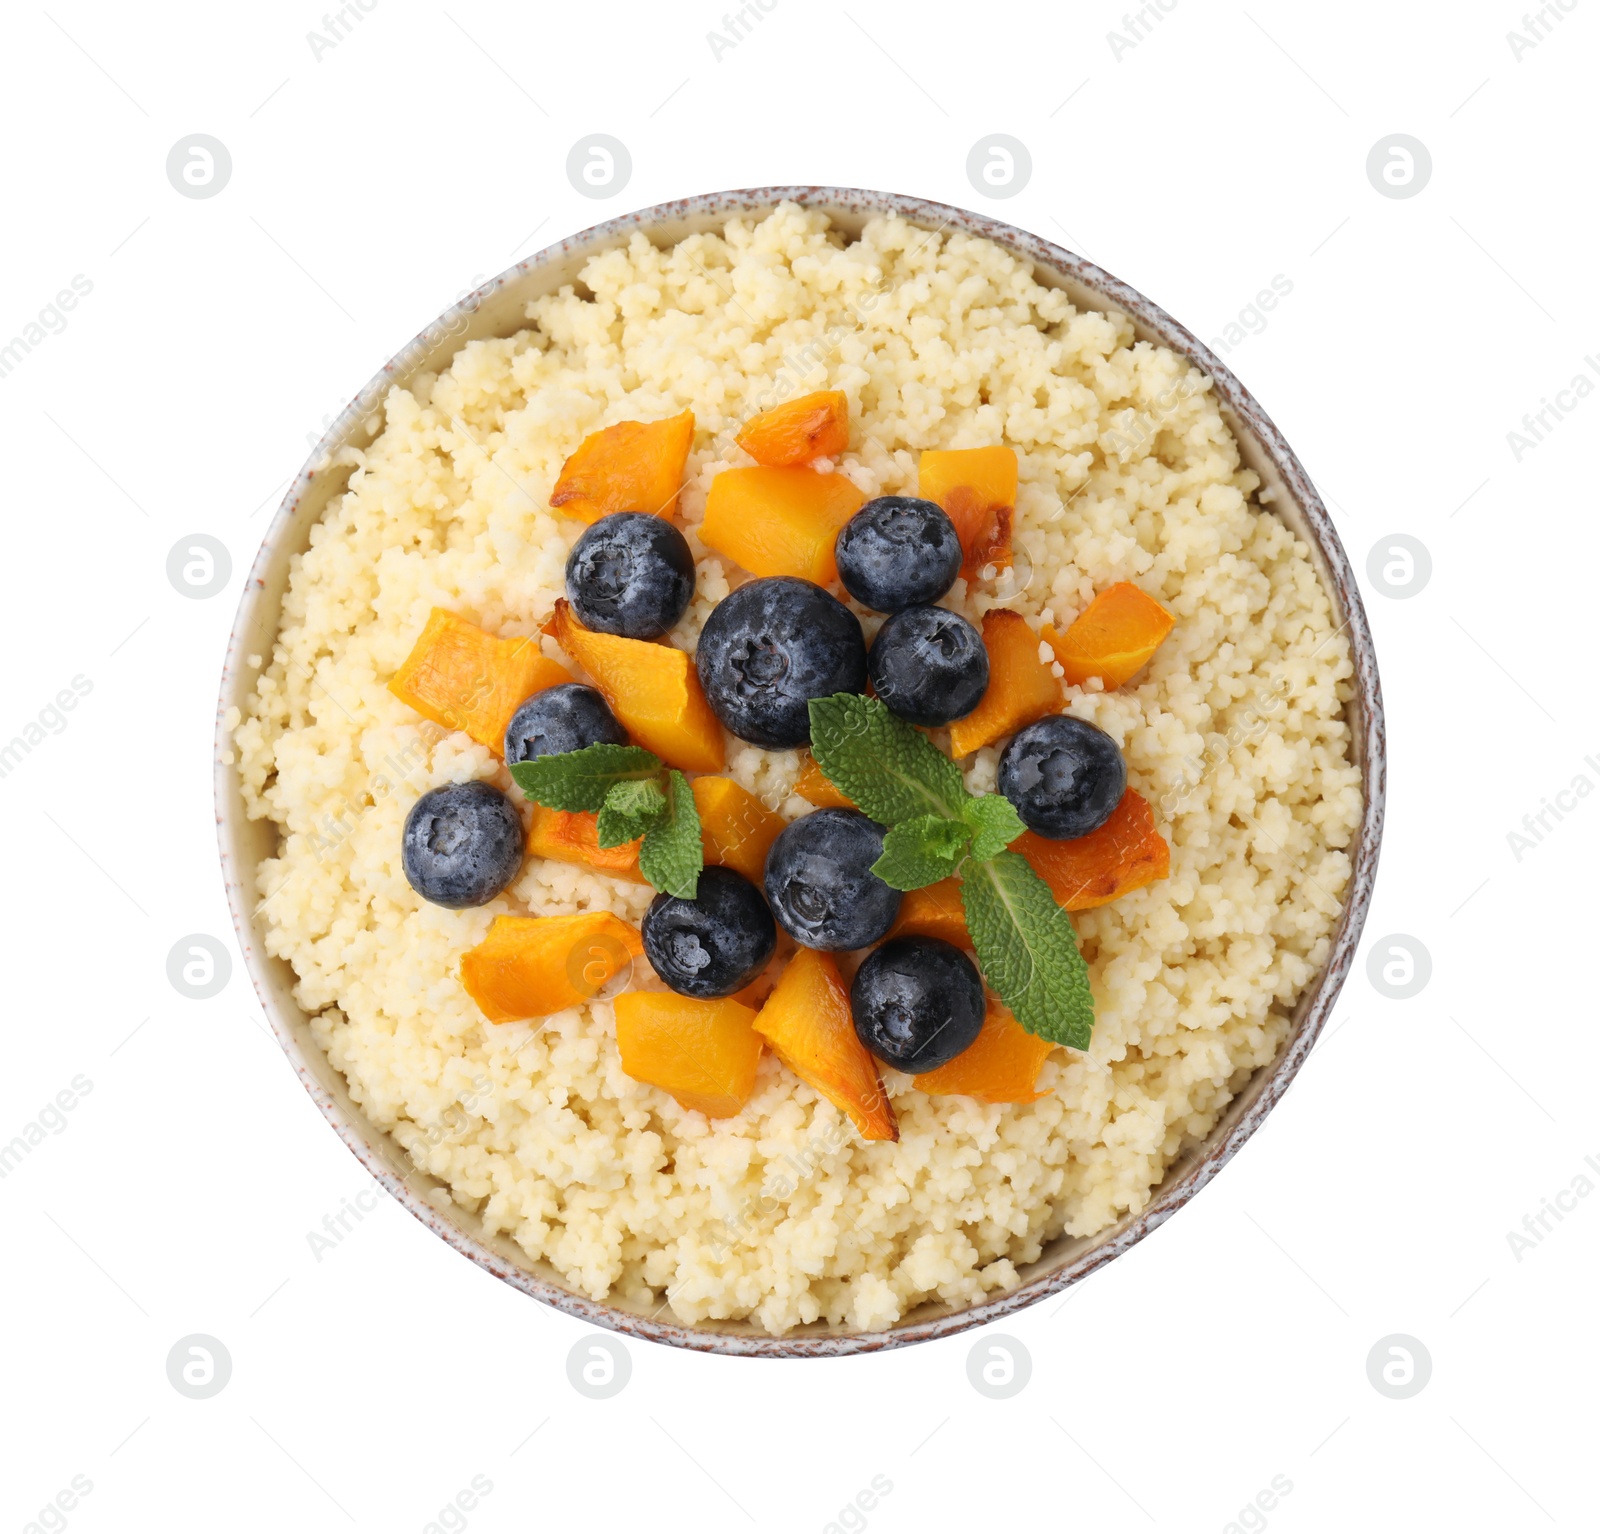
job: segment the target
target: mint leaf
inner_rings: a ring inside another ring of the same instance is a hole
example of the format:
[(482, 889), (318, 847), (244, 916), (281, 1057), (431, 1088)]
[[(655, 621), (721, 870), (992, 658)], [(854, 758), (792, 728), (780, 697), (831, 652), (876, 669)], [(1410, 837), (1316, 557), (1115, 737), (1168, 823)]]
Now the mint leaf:
[(956, 818), (967, 795), (959, 768), (912, 725), (892, 713), (882, 701), (857, 694), (842, 693), (809, 702), (813, 757), (829, 781), (874, 820), (889, 826), (930, 814), (946, 819)]
[(597, 841), (602, 849), (617, 847), (644, 835), (650, 826), (667, 807), (667, 796), (658, 778), (617, 782), (609, 790), (598, 814)]
[(963, 802), (960, 812), (963, 820), (973, 831), (972, 857), (979, 861), (986, 861), (994, 857), (1024, 832), (1025, 827), (1010, 801), (1000, 794), (992, 793)]
[(653, 778), (661, 772), (663, 763), (652, 753), (640, 747), (597, 744), (576, 751), (546, 755), (530, 761), (515, 763), (509, 769), (511, 776), (529, 799), (553, 809), (577, 812), (599, 812), (614, 784)]
[(970, 862), (963, 871), (962, 892), (968, 929), (985, 979), (1027, 1032), (1081, 1051), (1088, 1048), (1093, 1028), (1093, 1003), (1087, 967), (1079, 951), (1070, 917), (1056, 902), (1048, 886), (1020, 855), (1004, 850), (987, 862)]
[(664, 807), (644, 834), (639, 857), (640, 871), (652, 886), (669, 894), (687, 899), (695, 898), (703, 862), (701, 826), (691, 788), (682, 772), (673, 768), (669, 773)]
[(872, 872), (893, 888), (904, 891), (922, 888), (950, 876), (972, 837), (972, 830), (964, 822), (933, 815), (924, 815), (891, 827), (885, 836), (883, 853), (872, 866)]

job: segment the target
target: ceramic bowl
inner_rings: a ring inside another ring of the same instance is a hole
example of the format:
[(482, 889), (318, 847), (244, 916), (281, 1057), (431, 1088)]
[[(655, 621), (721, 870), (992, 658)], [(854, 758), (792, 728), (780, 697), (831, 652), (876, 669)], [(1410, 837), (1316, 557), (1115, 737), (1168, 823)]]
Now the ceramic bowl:
[[(1372, 641), (1353, 573), (1319, 496), (1285, 440), (1249, 392), (1201, 342), (1144, 296), (1076, 254), (985, 215), (901, 195), (829, 187), (787, 186), (709, 194), (663, 204), (599, 224), (517, 264), (446, 312), (381, 369), (332, 426), (280, 505), (248, 579), (227, 652), (218, 711), (215, 792), (222, 866), (240, 947), (271, 1025), (306, 1089), (352, 1152), (395, 1198), (439, 1237), (507, 1283), (583, 1321), (653, 1341), (722, 1354), (789, 1357), (842, 1355), (885, 1349), (949, 1335), (1016, 1312), (1078, 1281), (1124, 1252), (1167, 1220), (1215, 1176), (1279, 1101), (1317, 1039), (1352, 962), (1372, 893), (1382, 826), (1385, 784), (1385, 740), (1380, 688)], [(344, 1080), (314, 1041), (287, 964), (267, 954), (253, 907), (257, 865), (277, 850), (274, 825), (247, 819), (223, 716), (245, 703), (255, 678), (244, 657), (271, 652), (292, 555), (307, 548), (311, 529), (345, 485), (349, 470), (331, 467), (340, 448), (370, 443), (378, 427), (375, 410), (387, 388), (425, 370), (440, 370), (467, 340), (511, 334), (524, 326), (527, 301), (575, 281), (585, 261), (642, 233), (661, 245), (720, 226), (732, 214), (759, 215), (786, 199), (824, 211), (848, 237), (875, 215), (893, 213), (929, 230), (958, 230), (991, 239), (1029, 263), (1041, 283), (1064, 289), (1078, 307), (1119, 309), (1131, 318), (1139, 336), (1180, 352), (1213, 379), (1225, 419), (1270, 496), (1270, 507), (1309, 547), (1353, 650), (1355, 694), (1348, 711), (1365, 794), (1349, 892), (1326, 965), (1298, 1000), (1292, 1029), (1276, 1059), (1256, 1073), (1208, 1136), (1170, 1168), (1143, 1210), (1088, 1238), (1060, 1237), (1021, 1272), (1018, 1288), (956, 1311), (929, 1304), (886, 1331), (864, 1333), (818, 1324), (775, 1338), (745, 1323), (681, 1324), (670, 1318), (573, 1294), (549, 1265), (532, 1261), (505, 1237), (488, 1234), (352, 1102)]]

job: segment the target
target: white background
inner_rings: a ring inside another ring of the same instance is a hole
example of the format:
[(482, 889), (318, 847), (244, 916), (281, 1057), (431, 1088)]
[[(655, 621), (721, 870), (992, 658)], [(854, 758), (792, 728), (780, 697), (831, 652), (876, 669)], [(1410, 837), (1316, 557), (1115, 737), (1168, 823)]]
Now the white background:
[[(1112, 49), (1121, 3), (1011, 7), (781, 0), (717, 58), (718, 4), (541, 6), (380, 1), (338, 45), (313, 55), (314, 6), (56, 4), (7, 19), (2, 344), (82, 273), (93, 291), (0, 382), (5, 526), (1, 740), (19, 732), (79, 675), (93, 690), (1, 783), (8, 915), (1, 1143), (82, 1075), (93, 1087), (0, 1183), (4, 1235), (0, 1490), (5, 1529), (21, 1529), (79, 1475), (93, 1490), (42, 1528), (422, 1530), (478, 1475), (494, 1489), (445, 1527), (823, 1530), (878, 1475), (892, 1483), (865, 1526), (1224, 1530), (1279, 1475), (1293, 1490), (1242, 1526), (1289, 1530), (1594, 1527), (1594, 1288), (1600, 1197), (1587, 1196), (1518, 1257), (1506, 1235), (1600, 1159), (1591, 969), (1598, 800), (1586, 798), (1518, 859), (1507, 834), (1581, 773), (1596, 784), (1593, 398), (1517, 461), (1506, 435), (1600, 351), (1593, 278), (1594, 53), (1600, 8), (1579, 0), (1552, 38), (1513, 54), (1522, 4), (1175, 4), (1136, 46)], [(1366, 592), (1389, 706), (1390, 814), (1369, 936), (1325, 1040), (1268, 1124), (1208, 1190), (1153, 1237), (1076, 1290), (1005, 1324), (1033, 1360), (1027, 1389), (995, 1402), (967, 1383), (974, 1334), (876, 1357), (808, 1363), (707, 1358), (633, 1342), (628, 1388), (599, 1402), (569, 1386), (565, 1359), (587, 1329), (515, 1293), (449, 1250), (386, 1198), (317, 1261), (307, 1235), (371, 1183), (309, 1102), (269, 1034), (241, 966), (215, 1000), (184, 1000), (166, 980), (167, 951), (191, 932), (233, 941), (214, 850), (209, 744), (220, 659), (242, 584), (276, 501), (327, 417), (420, 327), (486, 275), (599, 218), (694, 192), (792, 181), (886, 188), (985, 209), (1085, 252), (1212, 338), (1281, 273), (1293, 292), (1227, 359), (1273, 414), (1323, 489)], [(580, 197), (564, 171), (570, 147), (599, 131), (630, 147), (632, 178), (607, 201)], [(1427, 947), (1433, 978), (1413, 1000), (1384, 999), (1366, 973), (1372, 940), (1400, 932)], [(232, 180), (212, 199), (180, 197), (164, 173), (169, 149), (198, 131), (228, 146)], [(192, 1401), (167, 1383), (168, 1349), (193, 1332), (223, 1341), (233, 1373), (220, 1395)], [(1381, 197), (1365, 174), (1369, 149), (1399, 131), (1428, 146), (1432, 180), (1411, 199)], [(1368, 1383), (1368, 1351), (1394, 1332), (1421, 1340), (1434, 1368), (1421, 1394), (1393, 1401)], [(1032, 180), (1002, 203), (967, 181), (968, 150), (997, 131), (1030, 148)], [(232, 553), (226, 590), (192, 601), (167, 581), (168, 550), (204, 531)], [(1399, 532), (1430, 550), (1432, 580), (1406, 601), (1373, 589), (1368, 551)]]

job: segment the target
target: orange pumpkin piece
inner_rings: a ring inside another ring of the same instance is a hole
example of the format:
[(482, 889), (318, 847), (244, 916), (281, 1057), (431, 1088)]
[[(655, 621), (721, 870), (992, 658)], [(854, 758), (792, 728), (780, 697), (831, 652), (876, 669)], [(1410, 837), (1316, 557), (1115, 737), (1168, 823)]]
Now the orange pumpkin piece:
[(965, 1051), (936, 1070), (914, 1077), (917, 1088), (932, 1095), (965, 1095), (990, 1104), (1033, 1102), (1046, 1095), (1036, 1087), (1039, 1070), (1055, 1045), (1026, 1031), (998, 999), (989, 995), (984, 1023), (976, 1040)]
[(899, 913), (887, 937), (892, 938), (913, 935), (933, 937), (967, 949), (973, 946), (966, 922), (960, 880), (949, 878), (907, 893), (903, 896)]
[(865, 496), (843, 473), (820, 473), (805, 467), (756, 467), (724, 469), (712, 482), (700, 531), (702, 541), (757, 576), (796, 576), (825, 586), (837, 580), (835, 545), (839, 532), (865, 501)]
[(701, 825), (705, 863), (729, 867), (760, 887), (768, 850), (787, 822), (731, 778), (703, 775), (692, 781), (692, 790)]
[(1011, 845), (1050, 887), (1058, 902), (1068, 911), (1080, 911), (1106, 904), (1133, 890), (1167, 877), (1170, 871), (1170, 848), (1156, 828), (1150, 804), (1136, 791), (1128, 788), (1111, 816), (1099, 829), (1083, 837), (1055, 842), (1027, 831)]
[(617, 977), (626, 974), (643, 951), (639, 930), (610, 912), (594, 911), (567, 916), (496, 916), (484, 941), (461, 956), (461, 982), (491, 1023), (505, 1023), (549, 1015), (592, 1000)]
[(758, 1012), (775, 985), (774, 966), (769, 963), (757, 977), (746, 986), (733, 994), (731, 998)]
[(836, 457), (847, 449), (849, 436), (847, 395), (841, 391), (819, 391), (786, 402), (758, 414), (743, 425), (736, 436), (737, 443), (763, 466), (786, 467), (804, 464), (818, 457)]
[(752, 1027), (757, 1011), (731, 997), (718, 1000), (698, 1000), (670, 992), (628, 991), (614, 998), (616, 1034), (622, 1068), (627, 1075), (668, 1092), (684, 1108), (716, 1119), (740, 1113), (752, 1093), (764, 1043)]
[(594, 813), (561, 811), (537, 804), (533, 806), (533, 822), (526, 842), (529, 855), (582, 865), (601, 873), (638, 882), (645, 882), (639, 868), (638, 856), (640, 841), (634, 840), (613, 848), (600, 848), (597, 837), (597, 817)]
[(833, 954), (803, 948), (792, 959), (753, 1025), (793, 1072), (846, 1114), (866, 1140), (898, 1140), (897, 1122), (874, 1061), (855, 1033), (846, 989)]
[(680, 489), (695, 427), (693, 412), (687, 410), (676, 416), (652, 423), (622, 422), (587, 436), (565, 463), (550, 497), (550, 505), (591, 524), (603, 516), (617, 511), (634, 511), (671, 517)]
[(723, 729), (704, 696), (691, 655), (673, 646), (594, 632), (581, 625), (563, 597), (545, 628), (563, 649), (587, 670), (617, 717), (635, 741), (671, 765), (687, 771), (719, 772), (725, 764)]
[(817, 807), (855, 808), (854, 802), (837, 789), (823, 773), (816, 761), (808, 753), (794, 787), (796, 792)]
[(408, 657), (388, 683), (389, 691), (426, 718), (447, 729), (458, 729), (497, 754), (503, 754), (505, 731), (515, 711), (530, 695), (573, 678), (562, 665), (542, 655), (537, 637), (499, 639), (454, 614), (436, 606)]
[(1067, 683), (1080, 686), (1097, 675), (1108, 689), (1124, 685), (1147, 663), (1175, 625), (1175, 616), (1160, 603), (1130, 582), (1119, 582), (1100, 592), (1063, 634), (1046, 624), (1041, 631), (1062, 666)]
[(1004, 569), (1012, 564), (1011, 530), (1018, 485), (1018, 465), (1015, 451), (1005, 445), (975, 449), (923, 451), (919, 461), (919, 495), (940, 505), (954, 523), (964, 551), (962, 574), (970, 579), (988, 563)]
[(952, 755), (959, 758), (994, 742), (1051, 713), (1061, 710), (1065, 692), (1049, 666), (1039, 658), (1039, 636), (1020, 614), (1009, 610), (993, 609), (982, 620), (982, 635), (990, 661), (989, 686), (974, 711), (950, 725)]

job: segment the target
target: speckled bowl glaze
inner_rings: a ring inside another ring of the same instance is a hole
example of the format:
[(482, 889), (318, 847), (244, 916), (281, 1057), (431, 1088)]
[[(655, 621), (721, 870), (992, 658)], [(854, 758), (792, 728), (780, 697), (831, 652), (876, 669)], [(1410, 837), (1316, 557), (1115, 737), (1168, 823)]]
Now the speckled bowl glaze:
[[(353, 1153), (399, 1202), (442, 1239), (498, 1278), (576, 1318), (635, 1337), (714, 1353), (769, 1357), (833, 1356), (876, 1351), (960, 1332), (1018, 1311), (1094, 1272), (1159, 1227), (1213, 1178), (1277, 1104), (1315, 1043), (1351, 965), (1372, 893), (1381, 836), (1385, 789), (1385, 740), (1379, 678), (1369, 629), (1349, 562), (1314, 486), (1282, 436), (1249, 392), (1200, 341), (1140, 293), (1076, 254), (984, 215), (903, 195), (828, 187), (786, 186), (709, 194), (656, 206), (602, 223), (517, 264), (450, 309), (385, 365), (335, 422), (281, 503), (250, 574), (227, 651), (218, 710), (215, 790), (222, 868), (241, 950), (276, 1035), (309, 1094)], [(896, 214), (928, 230), (956, 230), (991, 239), (1032, 265), (1039, 282), (1064, 289), (1079, 307), (1120, 310), (1130, 316), (1139, 336), (1178, 351), (1211, 377), (1245, 460), (1273, 493), (1269, 507), (1308, 544), (1352, 645), (1356, 693), (1348, 711), (1365, 794), (1349, 894), (1325, 968), (1299, 999), (1291, 1032), (1276, 1060), (1256, 1073), (1208, 1137), (1171, 1167), (1144, 1209), (1089, 1238), (1057, 1238), (1011, 1292), (956, 1311), (928, 1304), (888, 1331), (864, 1333), (818, 1324), (775, 1338), (745, 1323), (680, 1324), (661, 1315), (588, 1299), (569, 1291), (549, 1265), (537, 1263), (441, 1195), (441, 1184), (416, 1170), (396, 1142), (367, 1119), (311, 1035), (308, 1019), (294, 999), (291, 968), (267, 954), (254, 910), (256, 866), (277, 849), (273, 824), (247, 819), (223, 716), (246, 702), (254, 677), (244, 657), (271, 651), (293, 554), (308, 548), (311, 528), (344, 487), (348, 470), (330, 467), (341, 447), (370, 443), (378, 428), (377, 408), (388, 386), (445, 366), (463, 343), (523, 329), (526, 302), (574, 281), (586, 260), (642, 232), (661, 246), (720, 225), (733, 214), (760, 215), (785, 199), (825, 212), (848, 237), (875, 215)]]

